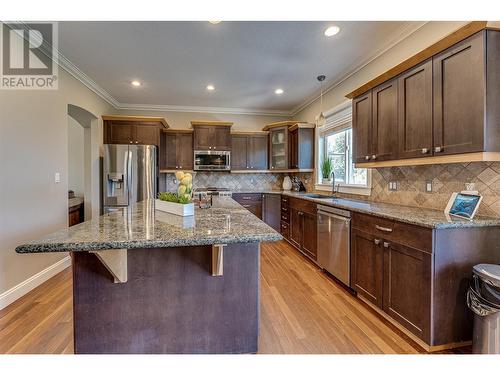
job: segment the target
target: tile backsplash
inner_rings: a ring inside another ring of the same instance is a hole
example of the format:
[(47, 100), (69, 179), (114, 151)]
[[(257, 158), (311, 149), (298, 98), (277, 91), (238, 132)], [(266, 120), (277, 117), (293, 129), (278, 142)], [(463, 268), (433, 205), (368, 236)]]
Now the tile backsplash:
[[(198, 172), (194, 175), (193, 184), (194, 188), (205, 187), (220, 187), (227, 188), (233, 191), (242, 190), (277, 190), (282, 189), (283, 180), (286, 174), (280, 173), (256, 173), (244, 174), (217, 172)], [(176, 191), (176, 186), (174, 182), (175, 174), (160, 174), (159, 191)], [(311, 191), (313, 184), (311, 173), (299, 173), (297, 174), (291, 174), (288, 176), (297, 175), (305, 184), (307, 189)]]
[[(465, 190), (465, 183), (475, 183), (475, 189), (484, 197), (477, 214), (500, 217), (500, 162), (474, 162), (472, 163), (446, 164), (423, 166), (415, 166), (384, 168), (373, 169), (372, 176), (372, 191), (370, 196), (351, 195), (343, 194), (342, 195), (359, 199), (421, 207), (443, 210), (446, 206), (452, 192), (457, 192)], [(392, 180), (397, 182), (397, 190), (393, 191), (389, 190), (389, 184)], [(426, 192), (426, 185), (428, 181), (432, 182), (432, 192)]]

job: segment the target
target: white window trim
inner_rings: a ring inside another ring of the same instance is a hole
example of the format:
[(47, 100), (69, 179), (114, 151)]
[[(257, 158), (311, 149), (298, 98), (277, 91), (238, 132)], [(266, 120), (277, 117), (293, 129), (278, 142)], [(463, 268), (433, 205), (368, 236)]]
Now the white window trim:
[[(329, 124), (327, 126), (317, 129), (315, 136), (315, 141), (317, 153), (315, 163), (315, 168), (317, 172), (315, 187), (316, 190), (325, 191), (332, 191), (332, 184), (326, 184), (318, 183), (319, 177), (321, 174), (320, 164), (322, 155), (319, 151), (320, 150), (321, 134), (329, 130), (336, 129), (334, 128), (345, 126), (347, 121), (352, 121), (352, 102), (349, 100), (323, 113), (323, 115)], [(367, 169), (367, 186), (363, 186), (341, 183), (336, 184), (338, 187), (338, 192), (342, 193), (368, 196), (371, 195), (372, 185), (372, 176), (371, 169)]]

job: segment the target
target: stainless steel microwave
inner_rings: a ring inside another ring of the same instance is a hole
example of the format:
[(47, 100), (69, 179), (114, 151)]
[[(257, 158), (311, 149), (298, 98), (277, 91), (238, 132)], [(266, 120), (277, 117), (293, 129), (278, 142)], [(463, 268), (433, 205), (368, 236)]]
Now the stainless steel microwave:
[(230, 171), (230, 156), (231, 152), (229, 151), (200, 150), (194, 150), (194, 170), (219, 171)]

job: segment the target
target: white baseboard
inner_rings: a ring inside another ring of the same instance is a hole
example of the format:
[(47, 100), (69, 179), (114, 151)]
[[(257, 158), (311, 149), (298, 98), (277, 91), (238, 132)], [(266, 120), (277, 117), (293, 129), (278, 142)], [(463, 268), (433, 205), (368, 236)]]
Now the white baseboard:
[(69, 255), (59, 261), (10, 289), (0, 295), (0, 311), (6, 307), (32, 290), (71, 265), (71, 259)]

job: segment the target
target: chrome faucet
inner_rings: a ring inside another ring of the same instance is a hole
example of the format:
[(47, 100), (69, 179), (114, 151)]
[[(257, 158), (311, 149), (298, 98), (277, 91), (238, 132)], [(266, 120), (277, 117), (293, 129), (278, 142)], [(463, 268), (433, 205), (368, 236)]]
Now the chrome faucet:
[(332, 176), (332, 195), (335, 195), (336, 194), (335, 187), (335, 174), (333, 170), (331, 174)]

